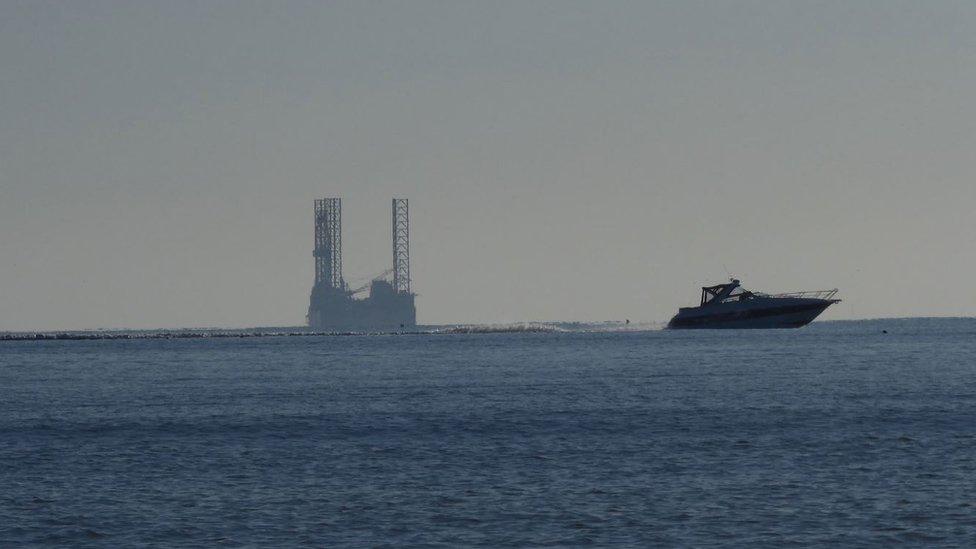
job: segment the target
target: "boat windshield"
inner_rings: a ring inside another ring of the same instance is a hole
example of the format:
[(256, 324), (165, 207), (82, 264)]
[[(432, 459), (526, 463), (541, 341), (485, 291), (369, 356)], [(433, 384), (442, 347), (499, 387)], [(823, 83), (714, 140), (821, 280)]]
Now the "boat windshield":
[(732, 302), (743, 301), (754, 298), (755, 294), (754, 293), (741, 287), (738, 287), (729, 294), (729, 296), (722, 300), (723, 303)]

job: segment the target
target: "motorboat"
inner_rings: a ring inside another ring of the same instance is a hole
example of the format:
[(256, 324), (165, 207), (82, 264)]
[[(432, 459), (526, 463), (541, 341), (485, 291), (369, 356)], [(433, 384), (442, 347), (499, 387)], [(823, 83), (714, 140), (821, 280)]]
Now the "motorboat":
[(787, 293), (772, 295), (743, 289), (739, 280), (731, 278), (730, 283), (706, 287), (702, 287), (700, 306), (681, 308), (668, 324), (670, 329), (744, 329), (797, 328), (807, 325), (831, 305), (842, 301), (835, 298), (838, 289)]

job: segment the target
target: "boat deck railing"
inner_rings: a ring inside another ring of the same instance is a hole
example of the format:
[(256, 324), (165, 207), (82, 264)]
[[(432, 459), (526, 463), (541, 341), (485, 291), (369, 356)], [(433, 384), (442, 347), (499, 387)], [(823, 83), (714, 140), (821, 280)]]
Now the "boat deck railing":
[(836, 289), (824, 290), (806, 291), (775, 294), (761, 294), (767, 297), (780, 298), (792, 298), (819, 299), (828, 300), (833, 299), (839, 290), (835, 288)]

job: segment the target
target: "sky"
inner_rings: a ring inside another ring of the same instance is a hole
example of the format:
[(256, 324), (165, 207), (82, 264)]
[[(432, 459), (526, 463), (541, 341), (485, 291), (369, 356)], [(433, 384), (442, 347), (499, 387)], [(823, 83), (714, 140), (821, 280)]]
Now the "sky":
[(666, 321), (679, 307), (697, 304), (700, 286), (738, 277), (747, 288), (769, 292), (838, 287), (844, 302), (823, 314), (824, 319), (924, 316), (971, 316), (975, 314), (976, 230), (976, 2), (857, 1), (441, 1), (437, 2), (87, 1), (5, 0), (0, 12), (0, 330), (302, 325), (313, 278), (312, 200), (332, 195), (344, 198), (344, 277), (351, 282), (379, 273), (390, 264), (390, 198), (410, 198), (412, 275), (420, 323), (439, 324), (563, 320)]

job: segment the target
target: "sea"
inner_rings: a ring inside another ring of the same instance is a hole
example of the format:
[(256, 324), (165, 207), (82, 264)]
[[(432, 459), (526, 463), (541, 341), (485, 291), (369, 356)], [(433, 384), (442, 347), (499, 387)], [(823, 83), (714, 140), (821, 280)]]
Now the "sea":
[(549, 325), (365, 335), (265, 334), (235, 337), (151, 337), (0, 341), (0, 547), (603, 547), (976, 546), (976, 319), (821, 321), (799, 330), (689, 331)]

